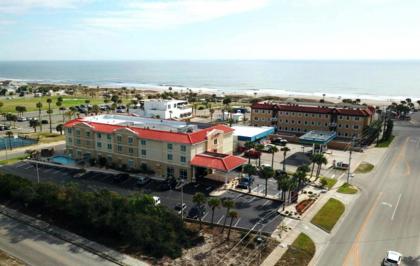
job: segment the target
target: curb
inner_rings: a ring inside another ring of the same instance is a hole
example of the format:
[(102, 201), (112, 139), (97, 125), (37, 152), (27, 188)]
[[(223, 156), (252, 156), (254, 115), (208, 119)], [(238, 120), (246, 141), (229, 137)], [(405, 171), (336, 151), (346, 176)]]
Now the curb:
[(277, 201), (279, 202), (283, 202), (279, 199), (275, 198), (270, 198), (260, 195), (258, 195), (246, 192), (232, 188), (229, 188), (229, 190), (235, 192), (240, 193), (246, 195), (253, 196), (264, 199), (269, 200)]

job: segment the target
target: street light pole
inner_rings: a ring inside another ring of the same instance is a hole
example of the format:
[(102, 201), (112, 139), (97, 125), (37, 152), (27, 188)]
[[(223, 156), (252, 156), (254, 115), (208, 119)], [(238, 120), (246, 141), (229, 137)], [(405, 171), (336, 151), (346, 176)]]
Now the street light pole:
[(39, 170), (38, 166), (38, 162), (36, 162), (36, 166), (37, 178), (37, 183), (39, 184), (40, 183)]
[(181, 220), (183, 220), (184, 213), (183, 206), (184, 202), (183, 195), (183, 190), (184, 182), (182, 178), (181, 180)]
[(355, 140), (355, 136), (354, 138), (353, 136), (350, 149), (349, 154), (349, 163), (348, 168), (347, 183), (350, 184), (351, 168), (352, 153), (354, 145)]

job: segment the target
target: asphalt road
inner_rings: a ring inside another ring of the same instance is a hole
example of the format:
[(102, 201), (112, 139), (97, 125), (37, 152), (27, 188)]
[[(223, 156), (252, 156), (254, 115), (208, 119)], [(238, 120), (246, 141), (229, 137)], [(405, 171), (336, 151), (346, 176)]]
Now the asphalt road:
[(0, 249), (11, 255), (20, 259), (29, 265), (50, 266), (63, 265), (67, 265), (71, 266), (76, 265), (117, 265), (95, 255), (43, 232), (23, 224), (8, 217), (0, 214)]
[[(403, 265), (420, 265), (420, 128), (415, 122), (396, 122), (394, 129), (396, 137), (380, 164), (376, 166), (372, 174), (356, 176), (353, 181), (361, 190), (360, 196), (336, 233), (328, 243), (318, 243), (326, 246), (325, 251), (315, 265), (381, 265), (381, 264), (387, 250), (393, 250), (403, 253)], [(414, 118), (419, 121), (420, 114)]]

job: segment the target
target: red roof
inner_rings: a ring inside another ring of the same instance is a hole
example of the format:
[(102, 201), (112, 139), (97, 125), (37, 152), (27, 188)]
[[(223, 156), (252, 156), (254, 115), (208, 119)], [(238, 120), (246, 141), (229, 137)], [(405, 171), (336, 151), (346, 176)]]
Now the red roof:
[(248, 161), (246, 159), (238, 156), (224, 154), (212, 153), (206, 153), (202, 154), (197, 154), (191, 161), (191, 165), (196, 166), (207, 168), (214, 169), (226, 172), (228, 172), (242, 165)]
[(250, 107), (253, 109), (277, 110), (281, 111), (300, 112), (313, 113), (326, 114), (330, 114), (335, 112), (340, 115), (361, 116), (369, 116), (373, 115), (372, 108), (370, 107), (352, 108), (336, 107), (314, 106), (307, 105), (289, 104), (260, 103), (255, 103)]
[(81, 123), (86, 125), (92, 128), (96, 132), (108, 133), (112, 133), (116, 130), (126, 128), (132, 131), (137, 134), (139, 138), (147, 139), (170, 142), (185, 144), (193, 144), (205, 141), (207, 136), (208, 132), (215, 129), (223, 131), (225, 133), (229, 133), (234, 131), (234, 129), (222, 124), (217, 125), (190, 133), (182, 133), (159, 130), (117, 125), (85, 121), (82, 117), (78, 119), (70, 120), (63, 126), (68, 127), (72, 127), (76, 125)]

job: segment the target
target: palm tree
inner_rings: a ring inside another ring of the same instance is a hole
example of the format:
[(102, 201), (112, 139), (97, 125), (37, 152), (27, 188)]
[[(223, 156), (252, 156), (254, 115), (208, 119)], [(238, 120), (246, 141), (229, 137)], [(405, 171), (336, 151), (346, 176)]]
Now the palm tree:
[(56, 131), (60, 132), (60, 135), (62, 135), (64, 128), (63, 124), (58, 124), (56, 127)]
[(286, 147), (282, 147), (281, 150), (283, 153), (283, 171), (286, 172), (286, 160), (287, 152), (291, 151), (290, 150), (289, 148), (285, 146)]
[(230, 234), (232, 226), (234, 220), (238, 218), (239, 216), (238, 212), (234, 211), (230, 211), (228, 215), (230, 219), (230, 222), (228, 231), (227, 236), (227, 240), (231, 239), (230, 238)]
[(270, 145), (269, 147), (269, 151), (268, 149), (269, 153), (273, 154), (272, 155), (272, 159), (271, 166), (274, 170), (274, 161), (275, 153), (279, 151), (277, 147), (274, 145)]
[(320, 155), (317, 159), (316, 163), (318, 168), (317, 167), (316, 180), (318, 180), (320, 173), (322, 165), (325, 164), (325, 166), (328, 162), (326, 158), (323, 154), (320, 154)]
[[(249, 151), (249, 150), (254, 148), (255, 147), (255, 143), (253, 142), (247, 141), (249, 142), (245, 142), (244, 146), (247, 151)], [(250, 157), (248, 153), (248, 164), (252, 163), (251, 162), (251, 155)]]
[(235, 206), (235, 202), (233, 200), (229, 199), (226, 199), (222, 200), (222, 205), (225, 209), (226, 207), (226, 213), (222, 229), (221, 233), (222, 231), (222, 234), (224, 230), (226, 225), (227, 218), (231, 209)]
[(310, 170), (309, 166), (307, 165), (303, 165), (298, 167), (295, 174), (298, 179), (299, 187), (300, 188), (302, 184), (306, 179), (307, 174)]
[(274, 171), (272, 167), (264, 166), (259, 172), (259, 176), (264, 179), (265, 179), (265, 196), (267, 196), (268, 179), (273, 177), (274, 175)]
[(52, 133), (52, 122), (51, 124), (52, 120), (51, 117), (52, 111), (51, 106), (52, 100), (53, 99), (49, 98), (47, 100), (48, 105), (48, 109), (47, 112), (49, 116), (49, 123), (50, 133)]
[(96, 116), (100, 111), (100, 110), (99, 106), (95, 104), (95, 105), (92, 106), (92, 112), (95, 113)]
[(212, 211), (211, 220), (211, 227), (213, 227), (214, 215), (214, 213), (216, 208), (220, 208), (221, 204), (221, 200), (218, 198), (213, 197), (209, 199), (207, 203), (209, 207), (210, 207)]
[(39, 103), (36, 103), (36, 107), (38, 110), (38, 119), (40, 123), (40, 131), (42, 131), (41, 115), (42, 109), (43, 106), (41, 102), (37, 102)]
[(198, 214), (199, 221), (199, 225), (201, 231), (202, 228), (202, 219), (201, 210), (203, 209), (203, 205), (205, 204), (207, 200), (205, 195), (203, 193), (199, 192), (195, 193), (192, 200), (194, 204), (195, 203), (197, 207), (200, 211), (199, 216)]
[(296, 190), (298, 187), (298, 180), (295, 178), (293, 177), (289, 179), (288, 187), (289, 193), (289, 197), (288, 201), (291, 202), (291, 192), (296, 191)]
[(260, 168), (261, 164), (261, 153), (264, 149), (264, 145), (262, 144), (258, 144), (255, 146), (255, 150), (258, 152), (259, 152), (258, 161), (258, 165)]
[(6, 134), (7, 138), (8, 136), (9, 146), (10, 150), (12, 150), (12, 146), (11, 139), (13, 135), (13, 132), (11, 131), (7, 131)]
[(286, 176), (283, 176), (279, 179), (277, 180), (278, 184), (278, 189), (281, 190), (282, 194), (281, 199), (283, 202), (283, 211), (285, 208), (286, 203), (286, 199), (285, 197), (287, 192), (289, 188), (289, 183), (290, 179), (289, 176), (285, 175)]
[(37, 132), (37, 126), (39, 126), (40, 122), (38, 120), (32, 119), (29, 121), (30, 128), (31, 126), (34, 130), (34, 132)]
[(210, 117), (210, 121), (212, 124), (213, 118), (213, 117), (215, 110), (211, 107), (209, 109)]

